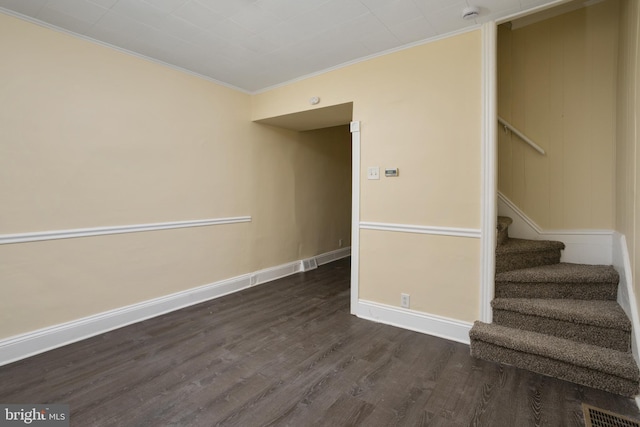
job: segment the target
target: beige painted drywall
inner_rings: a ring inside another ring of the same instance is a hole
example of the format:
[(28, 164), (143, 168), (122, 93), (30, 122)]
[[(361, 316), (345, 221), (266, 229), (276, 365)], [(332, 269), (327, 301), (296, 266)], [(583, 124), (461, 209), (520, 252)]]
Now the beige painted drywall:
[[(361, 221), (448, 227), (480, 228), (481, 184), (481, 32), (476, 30), (362, 62), (277, 88), (254, 96), (252, 119), (259, 120), (353, 101), (353, 119), (361, 122)], [(383, 232), (361, 233), (359, 296), (375, 302), (399, 306), (401, 291), (409, 289), (417, 310), (463, 320), (478, 318), (480, 278), (478, 239), (473, 239)], [(368, 166), (400, 169), (399, 177), (366, 180)], [(309, 106), (308, 99), (312, 96), (320, 96), (321, 102), (317, 107)], [(390, 249), (382, 253), (377, 251), (387, 243)], [(453, 277), (465, 279), (452, 285)], [(441, 244), (443, 251), (436, 255)], [(450, 276), (452, 265), (456, 271)]]
[(0, 299), (0, 339), (92, 315), (242, 274), (248, 271), (249, 257), (237, 256), (250, 248), (251, 224), (242, 224), (193, 228), (59, 240), (7, 245), (0, 245), (0, 281), (4, 298)]
[[(366, 61), (253, 96), (253, 119), (258, 120), (310, 109), (308, 93), (319, 96), (323, 102), (317, 107), (353, 102), (353, 119), (361, 122), (362, 154), (361, 220), (412, 224), (480, 228), (480, 160), (481, 97), (481, 50), (480, 31), (473, 31)], [(397, 167), (401, 170), (398, 178), (375, 181), (366, 180), (366, 167), (376, 165), (380, 167)]]
[(640, 39), (639, 29), (640, 25), (640, 8), (637, 1), (631, 0), (621, 0), (620, 5), (620, 37), (618, 69), (617, 114), (616, 173), (616, 230), (625, 235), (630, 257), (631, 268), (633, 277), (633, 286), (636, 298), (636, 304), (640, 306), (640, 284), (638, 280), (640, 261), (640, 255), (638, 248), (640, 241), (640, 217), (639, 213), (640, 201), (637, 192), (640, 182), (640, 176), (637, 171), (640, 153), (640, 143), (638, 137), (638, 125), (640, 121), (640, 106), (637, 101), (640, 97)]
[[(351, 133), (348, 125), (341, 126), (300, 133), (297, 148), (293, 162), (296, 168), (295, 191), (294, 197), (297, 221), (297, 233), (300, 244), (299, 253), (300, 259), (322, 252), (327, 252), (341, 245), (338, 240), (342, 240), (342, 247), (350, 246), (351, 238), (351, 180)], [(327, 224), (324, 230), (319, 230), (316, 224)]]
[(417, 311), (469, 322), (479, 319), (478, 292), (477, 287), (480, 264), (480, 240), (461, 237), (453, 237), (404, 233), (392, 233), (374, 230), (362, 230), (360, 238), (361, 249), (360, 272), (360, 298), (398, 307), (401, 293), (410, 294), (410, 309)]
[(498, 61), (498, 109), (500, 115), (546, 150), (546, 155), (540, 155), (516, 136), (499, 130), (499, 189), (541, 227), (547, 229), (612, 229), (614, 224), (614, 191), (616, 72), (618, 28), (618, 1), (610, 0), (511, 31), (505, 26), (499, 26)]
[(173, 70), (0, 14), (0, 48), (4, 59), (1, 74), (0, 125), (3, 129), (0, 160), (0, 191), (3, 201), (0, 217), (2, 233), (11, 233), (231, 216), (249, 214), (251, 200), (247, 196), (250, 165), (242, 161), (251, 151), (248, 117), (249, 96)]
[[(196, 77), (80, 39), (0, 14), (0, 201), (0, 234), (163, 222), (251, 215), (251, 223), (7, 245), (0, 246), (0, 282), (3, 294), (0, 304), (0, 339), (210, 283), (338, 248), (339, 237), (349, 244), (349, 206), (342, 188), (329, 188), (349, 173), (348, 152), (335, 130), (313, 136), (268, 128), (251, 122), (250, 96)], [(340, 204), (336, 209), (309, 201), (303, 205), (296, 199), (302, 183), (323, 194), (325, 205)]]
[(298, 132), (270, 126), (253, 124), (254, 140), (252, 146), (252, 162), (254, 211), (261, 213), (254, 216), (255, 233), (251, 237), (251, 250), (253, 262), (256, 269), (271, 267), (283, 263), (281, 250), (290, 255), (289, 262), (339, 248), (339, 240), (343, 239), (343, 247), (350, 246), (351, 200), (351, 134), (346, 126), (303, 132)]

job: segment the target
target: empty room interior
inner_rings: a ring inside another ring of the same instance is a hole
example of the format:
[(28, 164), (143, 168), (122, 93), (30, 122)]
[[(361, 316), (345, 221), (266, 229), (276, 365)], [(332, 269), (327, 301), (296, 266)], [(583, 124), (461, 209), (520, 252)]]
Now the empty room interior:
[(366, 426), (640, 426), (640, 196), (640, 131), (640, 5), (638, 0), (306, 0), (0, 0), (0, 403), (0, 425), (161, 426), (361, 425)]

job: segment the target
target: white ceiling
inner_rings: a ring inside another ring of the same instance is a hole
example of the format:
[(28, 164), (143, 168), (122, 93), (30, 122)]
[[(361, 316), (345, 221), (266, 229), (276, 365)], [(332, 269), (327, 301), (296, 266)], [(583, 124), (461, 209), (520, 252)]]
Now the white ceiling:
[[(0, 11), (17, 14), (172, 65), (249, 92), (253, 92), (352, 61), (462, 29), (548, 3), (553, 0), (0, 0)], [(461, 19), (462, 9), (470, 5), (481, 7), (481, 14), (477, 19), (468, 21)]]

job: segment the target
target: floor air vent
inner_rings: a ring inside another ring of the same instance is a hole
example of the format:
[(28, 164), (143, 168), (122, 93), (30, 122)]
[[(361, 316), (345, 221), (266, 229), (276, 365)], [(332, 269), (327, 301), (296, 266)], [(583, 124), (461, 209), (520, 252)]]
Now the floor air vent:
[(632, 419), (604, 410), (582, 403), (585, 422), (585, 427), (640, 427), (640, 423)]
[(310, 259), (302, 260), (302, 270), (303, 272), (315, 269), (318, 267), (317, 262), (315, 258), (308, 258)]

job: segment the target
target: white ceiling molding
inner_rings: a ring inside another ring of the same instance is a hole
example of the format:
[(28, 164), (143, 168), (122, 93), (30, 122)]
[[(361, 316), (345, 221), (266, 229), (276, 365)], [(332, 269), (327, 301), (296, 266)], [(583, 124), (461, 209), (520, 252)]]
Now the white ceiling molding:
[[(318, 0), (311, 1), (285, 0), (0, 0), (0, 12), (8, 14), (154, 61), (247, 93), (255, 93), (306, 77), (445, 36), (478, 28), (479, 24), (556, 2), (549, 0)], [(470, 6), (477, 7), (480, 13), (475, 19), (463, 20), (461, 11)]]

